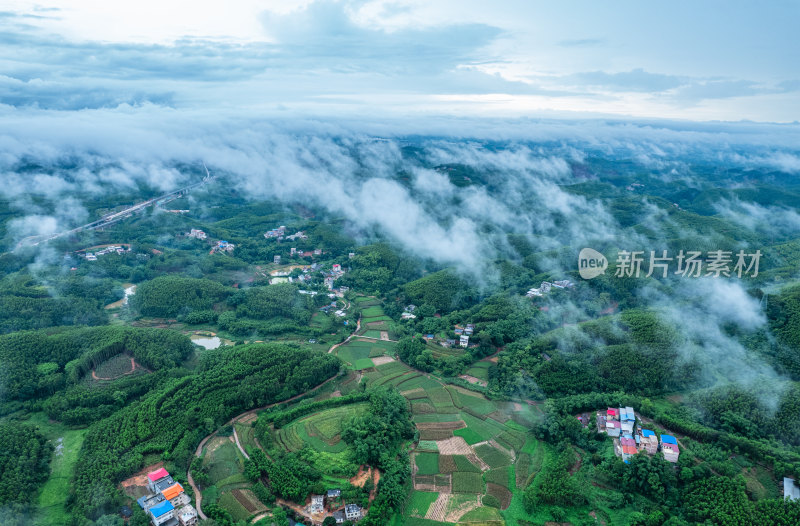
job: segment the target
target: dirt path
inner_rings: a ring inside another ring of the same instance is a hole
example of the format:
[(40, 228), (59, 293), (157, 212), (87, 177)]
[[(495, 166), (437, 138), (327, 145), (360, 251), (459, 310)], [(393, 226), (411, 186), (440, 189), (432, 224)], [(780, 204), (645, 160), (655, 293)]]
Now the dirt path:
[(271, 512), (264, 512), (260, 514), (255, 516), (250, 522), (254, 524), (255, 523), (262, 519), (273, 515), (272, 514)]
[(334, 350), (343, 345), (349, 342), (357, 333), (360, 330), (361, 326), (361, 316), (357, 321), (357, 323), (356, 330), (342, 342), (338, 344), (333, 345), (329, 350), (328, 353), (332, 353)]
[(237, 431), (236, 430), (235, 424), (232, 426), (233, 430), (233, 435), (235, 443), (238, 448), (244, 457), (249, 460), (250, 458), (248, 454), (246, 453), (239, 440)]
[(91, 375), (93, 380), (97, 380), (108, 381), (117, 379), (127, 375), (133, 374), (136, 370), (137, 366), (147, 371), (147, 372), (151, 372), (143, 366), (136, 364), (134, 357), (130, 357), (131, 366), (131, 370), (114, 377), (98, 377), (94, 368), (91, 373)]

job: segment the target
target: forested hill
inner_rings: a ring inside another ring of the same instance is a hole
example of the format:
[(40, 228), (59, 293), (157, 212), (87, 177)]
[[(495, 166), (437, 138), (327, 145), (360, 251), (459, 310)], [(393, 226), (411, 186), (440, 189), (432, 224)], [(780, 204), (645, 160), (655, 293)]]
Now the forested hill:
[(94, 518), (114, 511), (115, 484), (144, 466), (145, 454), (169, 452), (169, 457), (179, 472), (186, 473), (192, 452), (203, 436), (242, 411), (280, 401), (304, 392), (337, 373), (341, 364), (336, 357), (285, 344), (253, 344), (209, 351), (203, 355), (201, 368), (197, 373), (171, 380), (163, 386), (90, 428), (78, 461), (74, 486), (76, 514)]

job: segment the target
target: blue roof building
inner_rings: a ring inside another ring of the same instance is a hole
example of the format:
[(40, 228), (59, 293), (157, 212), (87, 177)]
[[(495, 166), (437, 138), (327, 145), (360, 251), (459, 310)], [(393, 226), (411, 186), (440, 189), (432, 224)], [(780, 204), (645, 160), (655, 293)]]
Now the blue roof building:
[(663, 434), (661, 436), (661, 442), (664, 443), (673, 444), (677, 445), (677, 441), (674, 436)]
[(655, 435), (656, 434), (652, 431), (647, 429), (642, 429), (642, 436), (645, 437), (650, 437)]
[(157, 518), (162, 516), (173, 511), (174, 507), (171, 502), (165, 501), (158, 505), (153, 507), (149, 510), (153, 517)]

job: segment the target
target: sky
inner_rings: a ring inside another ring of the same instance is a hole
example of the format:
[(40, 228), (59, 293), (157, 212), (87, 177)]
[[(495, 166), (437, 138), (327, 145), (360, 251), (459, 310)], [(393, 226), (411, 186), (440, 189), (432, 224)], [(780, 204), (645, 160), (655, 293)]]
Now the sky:
[(669, 119), (693, 121), (750, 121), (782, 123), (800, 121), (800, 39), (796, 39), (796, 23), (800, 18), (800, 3), (795, 1), (749, 2), (736, 1), (598, 2), (423, 0), (335, 0), (210, 2), (179, 0), (33, 2), (10, 0), (0, 12), (0, 105), (13, 108), (73, 111), (152, 105), (186, 111), (214, 111), (228, 114), (387, 118), (440, 116), (510, 118), (519, 117)]

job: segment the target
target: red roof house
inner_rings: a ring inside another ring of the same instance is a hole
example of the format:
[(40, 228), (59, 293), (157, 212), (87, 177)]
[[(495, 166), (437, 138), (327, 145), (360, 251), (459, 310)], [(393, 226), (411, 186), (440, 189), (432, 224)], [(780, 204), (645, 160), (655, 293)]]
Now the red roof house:
[(148, 479), (149, 477), (150, 481), (155, 482), (165, 477), (169, 476), (169, 473), (164, 468), (160, 468), (159, 470), (152, 472), (148, 474)]

